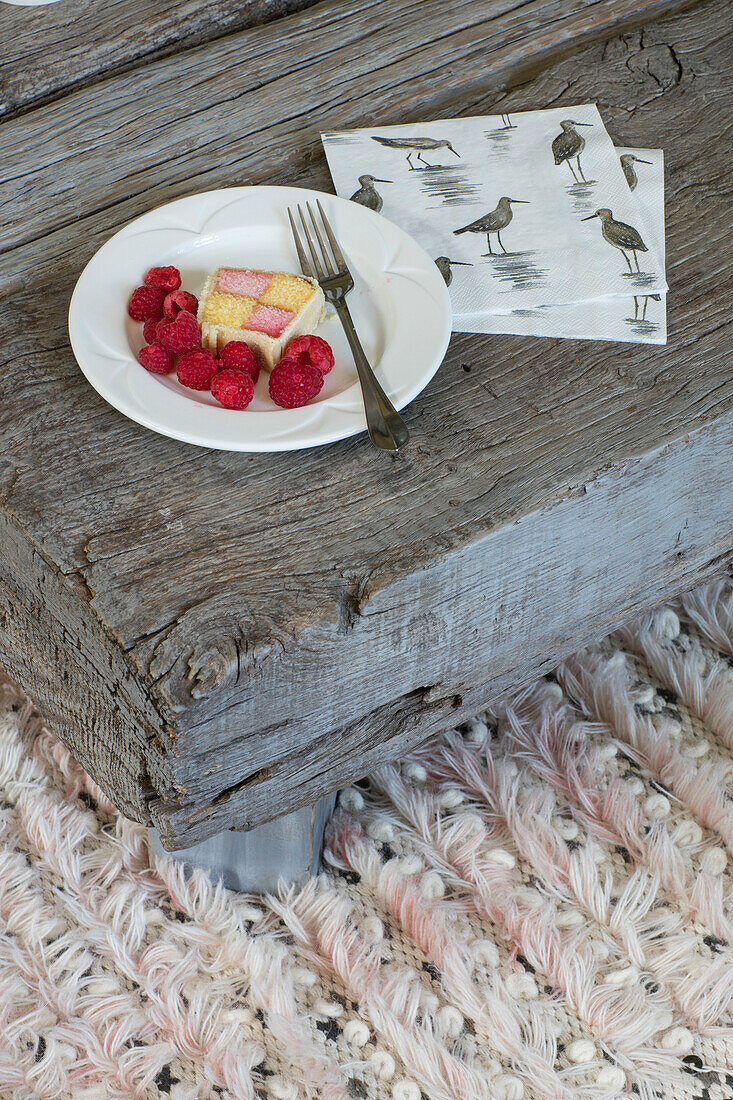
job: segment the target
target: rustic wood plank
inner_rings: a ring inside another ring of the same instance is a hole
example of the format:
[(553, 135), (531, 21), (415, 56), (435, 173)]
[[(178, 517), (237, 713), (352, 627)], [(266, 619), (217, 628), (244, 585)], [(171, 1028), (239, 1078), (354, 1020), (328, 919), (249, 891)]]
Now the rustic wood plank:
[[(3, 250), (66, 227), (79, 229), (79, 218), (103, 210), (108, 233), (142, 210), (194, 191), (267, 179), (274, 183), (299, 181), (316, 154), (322, 162), (318, 130), (343, 125), (363, 125), (378, 112), (386, 121), (407, 120), (451, 108), (465, 114), (476, 98), (568, 48), (568, 43), (630, 27), (642, 17), (636, 0), (591, 0), (571, 10), (565, 0), (491, 0), (489, 4), (475, 0), (392, 0), (388, 25), (376, 22), (381, 0), (365, 0), (347, 7), (337, 0), (320, 3), (315, 24), (310, 10), (181, 54), (76, 92), (45, 108), (4, 123), (0, 188), (5, 190)], [(642, 6), (647, 17), (683, 6), (689, 0), (649, 0)], [(240, 90), (241, 74), (257, 68), (257, 84)]]
[(3, 44), (2, 74), (0, 78), (0, 116), (9, 115), (86, 82), (108, 77), (112, 72), (206, 42), (311, 6), (316, 0), (190, 0), (107, 0), (102, 4), (90, 4), (85, 0), (65, 0), (60, 4), (38, 8), (0, 7), (0, 40)]
[[(42, 700), (45, 715), (74, 747), (75, 756), (109, 790), (113, 790), (120, 810), (140, 820), (149, 816), (146, 803), (153, 790), (146, 776), (145, 751), (160, 724), (160, 713), (149, 698), (147, 689), (104, 628), (87, 602), (17, 524), (4, 510), (0, 515), (0, 541), (2, 568), (0, 575), (0, 652), (7, 657), (7, 666), (35, 699)], [(78, 720), (84, 715), (83, 730)]]
[[(682, 131), (686, 139), (667, 148), (672, 339), (667, 349), (485, 337), (455, 337), (443, 368), (408, 412), (415, 442), (404, 455), (380, 462), (362, 439), (297, 457), (211, 454), (150, 435), (104, 406), (80, 376), (65, 345), (64, 308), (80, 263), (115, 223), (152, 200), (142, 193), (98, 213), (99, 191), (82, 172), (81, 223), (36, 238), (38, 211), (31, 206), (16, 248), (3, 261), (5, 356), (0, 382), (5, 447), (0, 459), (1, 505), (109, 638), (110, 658), (122, 650), (156, 710), (142, 721), (128, 709), (120, 720), (132, 774), (149, 777), (156, 796), (129, 812), (160, 827), (168, 844), (190, 843), (230, 824), (252, 825), (313, 799), (504, 691), (510, 676), (528, 677), (639, 606), (678, 590), (721, 567), (733, 544), (729, 453), (733, 387), (729, 366), (730, 314), (725, 290), (732, 272), (727, 250), (710, 278), (710, 250), (731, 224), (727, 155), (731, 4), (716, 3), (577, 52), (504, 95), (494, 89), (527, 73), (500, 18), (484, 29), (488, 74), (467, 82), (481, 42), (462, 31), (430, 58), (415, 44), (408, 63), (386, 65), (384, 82), (358, 77), (350, 100), (332, 108), (333, 89), (325, 79), (310, 107), (325, 125), (354, 125), (395, 103), (399, 112), (472, 113), (498, 101), (507, 109), (599, 98), (613, 135), (620, 143), (645, 145)], [(316, 135), (281, 128), (287, 100), (249, 156), (254, 181), (270, 179), (269, 134), (277, 135), (281, 156), (304, 184), (329, 186)], [(607, 541), (606, 573), (581, 574), (566, 533), (592, 515)], [(52, 660), (30, 690), (42, 704), (60, 690)], [(0, 623), (0, 656), (27, 686), (14, 643)], [(43, 479), (31, 437), (40, 424), (43, 432)], [(535, 623), (521, 618), (540, 577)], [(453, 65), (453, 87), (433, 78), (448, 57)], [(38, 333), (38, 349), (28, 356), (27, 331)], [(348, 68), (357, 39), (337, 59)]]
[[(252, 736), (238, 737), (236, 718), (229, 721), (228, 740), (214, 758), (225, 758), (228, 776), (242, 775), (210, 804), (212, 749), (187, 756), (176, 769), (176, 786), (186, 783), (186, 805), (153, 801), (151, 811), (169, 839), (227, 826), (233, 819), (246, 828), (267, 817), (284, 792), (297, 791), (296, 799), (314, 797), (343, 784), (345, 768), (352, 780), (526, 685), (556, 666), (569, 652), (600, 639), (633, 614), (719, 574), (733, 564), (733, 412), (720, 422), (589, 482), (549, 509), (542, 509), (484, 538), (480, 546), (452, 556), (450, 572), (442, 563), (428, 568), (421, 584), (431, 595), (418, 618), (410, 615), (415, 591), (396, 592), (397, 585), (370, 598), (360, 610), (352, 644), (343, 647), (342, 665), (329, 667), (330, 682), (321, 679), (321, 689), (350, 695), (358, 686), (358, 677), (349, 671), (355, 662), (359, 674), (396, 680), (395, 665), (411, 665), (413, 687), (398, 699), (341, 728), (337, 739), (314, 724), (304, 731), (287, 722)], [(730, 507), (710, 509), (710, 484)], [(420, 653), (419, 670), (415, 669), (415, 650)]]

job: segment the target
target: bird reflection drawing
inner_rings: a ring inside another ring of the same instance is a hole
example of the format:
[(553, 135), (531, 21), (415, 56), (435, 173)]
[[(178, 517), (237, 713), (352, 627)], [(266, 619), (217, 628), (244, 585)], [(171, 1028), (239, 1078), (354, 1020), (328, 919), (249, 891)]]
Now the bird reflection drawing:
[[(490, 260), (492, 272), (501, 281), (510, 284), (512, 288), (527, 288), (539, 285), (546, 272), (534, 263), (534, 251), (507, 250), (501, 237), (501, 232), (509, 226), (513, 219), (512, 206), (516, 204), (529, 205), (529, 201), (502, 196), (494, 209), (470, 223), (453, 231), (455, 236), (467, 233), (486, 235), (488, 251), (481, 256)], [(492, 250), (491, 235), (496, 234), (496, 243), (501, 252)]]

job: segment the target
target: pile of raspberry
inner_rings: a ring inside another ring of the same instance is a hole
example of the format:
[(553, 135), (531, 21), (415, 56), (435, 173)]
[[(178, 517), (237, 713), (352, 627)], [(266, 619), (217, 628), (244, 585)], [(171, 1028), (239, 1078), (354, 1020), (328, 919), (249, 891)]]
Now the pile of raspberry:
[[(191, 389), (210, 392), (220, 404), (229, 409), (246, 409), (251, 402), (260, 371), (259, 361), (251, 348), (244, 341), (233, 341), (224, 346), (216, 358), (210, 350), (202, 348), (200, 327), (197, 320), (198, 301), (195, 296), (181, 289), (181, 275), (176, 267), (152, 267), (144, 277), (144, 284), (133, 291), (128, 303), (128, 314), (133, 320), (143, 323), (144, 346), (138, 354), (139, 363), (152, 374), (167, 374), (175, 370), (179, 383)], [(269, 393), (275, 403), (284, 409), (301, 407), (317, 396), (323, 386), (324, 376), (335, 364), (330, 344), (318, 336), (306, 335), (293, 338), (286, 347), (284, 356), (269, 375)]]

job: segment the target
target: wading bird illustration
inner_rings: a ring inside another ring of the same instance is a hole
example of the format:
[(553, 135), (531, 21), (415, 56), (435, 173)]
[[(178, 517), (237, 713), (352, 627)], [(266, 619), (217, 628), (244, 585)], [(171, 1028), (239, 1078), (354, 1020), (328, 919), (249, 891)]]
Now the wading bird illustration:
[(441, 256), (435, 259), (436, 265), (442, 276), (447, 286), (450, 286), (453, 276), (451, 268), (456, 265), (465, 266), (474, 266), (466, 261), (455, 261), (446, 256)]
[(386, 183), (394, 182), (378, 178), (369, 174), (365, 174), (358, 177), (358, 181), (361, 186), (351, 197), (351, 201), (358, 203), (376, 212), (380, 212), (383, 205), (383, 200), (381, 196), (374, 186), (375, 182)]
[(503, 252), (507, 253), (500, 236), (500, 232), (509, 225), (513, 216), (511, 204), (519, 203), (528, 204), (528, 200), (518, 200), (503, 196), (499, 201), (495, 209), (471, 223), (455, 231), (454, 236), (465, 232), (486, 233), (489, 252), (483, 255), (494, 255), (491, 246), (490, 233), (496, 233), (498, 242)]
[(651, 164), (652, 162), (643, 159), (631, 154), (621, 154), (620, 159), (622, 169), (631, 192), (636, 188), (638, 181), (637, 175), (633, 165), (634, 163)]
[(647, 310), (648, 302), (650, 300), (658, 302), (661, 301), (661, 294), (651, 294), (642, 297), (642, 309), (641, 316), (639, 316), (639, 297), (634, 296), (635, 312), (633, 320), (645, 322)]
[[(584, 176), (580, 162), (580, 156), (585, 146), (585, 139), (575, 131), (575, 127), (582, 126), (592, 126), (592, 124), (579, 122), (571, 120), (565, 120), (560, 123), (562, 131), (553, 141), (551, 146), (556, 166), (566, 161), (576, 182), (588, 182)], [(580, 181), (572, 163), (575, 159), (580, 177)]]
[(509, 114), (503, 113), (501, 115), (503, 127), (507, 129), (515, 128), (511, 122)]
[(418, 170), (418, 166), (413, 165), (410, 158), (415, 154), (425, 168), (438, 167), (428, 164), (421, 153), (446, 148), (461, 160), (460, 156), (447, 139), (437, 139), (422, 137), (389, 138), (372, 135), (372, 139), (386, 147), (396, 149), (407, 150), (407, 162), (410, 170)]
[[(612, 211), (607, 208), (601, 208), (588, 217), (581, 219), (583, 221), (589, 221), (596, 217), (600, 219), (602, 234), (607, 242), (622, 251), (625, 258), (631, 274), (640, 273), (637, 252), (648, 252), (647, 247), (636, 229), (628, 224), (613, 219)], [(636, 266), (635, 273), (628, 256), (627, 252), (632, 252)]]

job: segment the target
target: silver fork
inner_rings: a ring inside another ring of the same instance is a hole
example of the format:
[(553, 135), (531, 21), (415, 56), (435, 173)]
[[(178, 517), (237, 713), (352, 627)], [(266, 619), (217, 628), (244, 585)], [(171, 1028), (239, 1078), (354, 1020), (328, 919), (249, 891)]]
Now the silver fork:
[(409, 433), (406, 425), (377, 380), (361, 344), (345, 300), (355, 284), (320, 202), (317, 202), (324, 232), (330, 246), (330, 253), (309, 202), (306, 206), (317, 245), (312, 236), (302, 208), (298, 204), (297, 209), (310, 256), (309, 260), (296, 225), (291, 208), (287, 211), (297, 252), (303, 274), (318, 281), (328, 302), (333, 304), (342, 324), (352, 351), (363, 396), (368, 432), (373, 444), (382, 449), (396, 451), (409, 441)]

